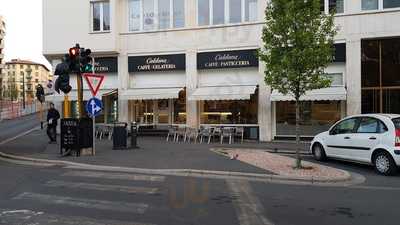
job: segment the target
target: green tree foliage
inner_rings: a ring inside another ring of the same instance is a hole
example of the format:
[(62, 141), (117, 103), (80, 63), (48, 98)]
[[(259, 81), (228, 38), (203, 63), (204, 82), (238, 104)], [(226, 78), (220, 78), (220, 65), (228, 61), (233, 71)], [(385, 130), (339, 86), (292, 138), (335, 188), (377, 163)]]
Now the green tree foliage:
[[(296, 139), (299, 147), (300, 138), (299, 129), (299, 119), (300, 111), (299, 102), (302, 96), (308, 91), (315, 89), (325, 88), (330, 86), (331, 82), (324, 74), (324, 69), (333, 61), (334, 51), (334, 37), (337, 33), (337, 29), (334, 25), (334, 18), (333, 13), (327, 15), (320, 11), (320, 0), (271, 0), (269, 3), (265, 12), (265, 25), (262, 36), (264, 48), (259, 54), (260, 58), (266, 65), (265, 76), (265, 81), (267, 85), (283, 94), (292, 95), (296, 103)], [(296, 167), (301, 167), (301, 160), (298, 147)]]

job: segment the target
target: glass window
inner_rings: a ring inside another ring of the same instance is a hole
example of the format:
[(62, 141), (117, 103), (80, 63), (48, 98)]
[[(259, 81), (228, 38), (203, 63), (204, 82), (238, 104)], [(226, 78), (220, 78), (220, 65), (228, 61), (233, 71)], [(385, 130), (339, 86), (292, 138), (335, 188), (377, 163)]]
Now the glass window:
[(232, 23), (237, 23), (241, 22), (242, 18), (241, 17), (242, 13), (241, 0), (230, 0), (229, 3), (229, 22)]
[(164, 99), (162, 100), (158, 100), (158, 123), (169, 123), (169, 101), (168, 99)]
[(381, 48), (382, 80), (382, 86), (400, 86), (399, 72), (400, 70), (400, 39), (384, 39), (386, 40), (381, 40)]
[(361, 5), (362, 10), (377, 10), (379, 6), (379, 0), (362, 0), (362, 7)]
[[(300, 107), (300, 129), (302, 134), (306, 136), (312, 136), (317, 134), (321, 132), (327, 131), (333, 124), (341, 118), (341, 109), (339, 101), (302, 101)], [(276, 102), (276, 134), (279, 136), (295, 136), (296, 113), (295, 102), (291, 102)]]
[(103, 30), (106, 31), (110, 30), (110, 3), (108, 2), (103, 2)]
[(392, 120), (396, 129), (400, 129), (400, 118), (396, 118)]
[(329, 0), (329, 11), (337, 10), (336, 11), (336, 13), (343, 13), (344, 11), (344, 0)]
[(363, 40), (361, 45), (362, 49), (362, 55), (361, 59), (362, 67), (361, 69), (362, 71), (361, 75), (362, 79), (362, 87), (375, 87), (380, 86), (380, 80), (379, 76), (380, 70), (380, 66), (379, 59), (380, 61), (379, 46), (379, 41), (375, 40)]
[(320, 0), (320, 11), (324, 13), (325, 11), (325, 0)]
[(92, 3), (93, 15), (93, 31), (99, 31), (101, 30), (100, 25), (101, 17), (101, 2), (94, 2)]
[(185, 0), (174, 0), (173, 3), (173, 26), (176, 28), (180, 28), (185, 26)]
[(141, 26), (140, 22), (141, 14), (141, 5), (140, 0), (129, 0), (128, 6), (129, 8), (129, 30), (132, 31), (136, 31), (140, 30)]
[(400, 1), (398, 0), (383, 0), (383, 7), (384, 9), (389, 8), (393, 8), (400, 7)]
[(209, 25), (210, 23), (209, 19), (210, 15), (209, 6), (210, 8), (209, 1), (210, 0), (198, 0), (198, 24), (201, 25)]
[(360, 120), (360, 123), (357, 129), (357, 133), (377, 133), (378, 131), (379, 126), (379, 122), (377, 119), (369, 117), (365, 117)]
[(108, 1), (103, 1), (105, 2), (92, 2), (92, 30), (95, 31), (106, 31), (110, 30), (110, 5)]
[(201, 117), (201, 123), (204, 124), (258, 124), (258, 96), (257, 92), (251, 96), (250, 100), (241, 100), (207, 101), (200, 101)]
[(333, 73), (329, 74), (324, 75), (332, 81), (331, 86), (342, 86), (343, 84), (343, 74), (341, 73)]
[(256, 21), (257, 19), (257, 0), (245, 0), (245, 21), (248, 22)]
[(179, 94), (179, 98), (178, 99), (174, 99), (173, 108), (173, 118), (174, 116), (173, 123), (176, 124), (186, 124), (186, 93), (185, 91), (181, 91)]
[(159, 29), (166, 29), (170, 28), (170, 0), (158, 0), (158, 6), (159, 24)]
[(213, 25), (224, 24), (225, 20), (225, 1), (223, 0), (213, 0)]
[(154, 1), (152, 0), (144, 0), (143, 3), (143, 29), (146, 30), (154, 30), (155, 28), (155, 18), (154, 5)]
[(334, 127), (332, 131), (333, 133), (334, 134), (340, 134), (353, 133), (354, 129), (356, 124), (357, 118), (350, 118), (352, 119), (348, 119), (341, 122)]

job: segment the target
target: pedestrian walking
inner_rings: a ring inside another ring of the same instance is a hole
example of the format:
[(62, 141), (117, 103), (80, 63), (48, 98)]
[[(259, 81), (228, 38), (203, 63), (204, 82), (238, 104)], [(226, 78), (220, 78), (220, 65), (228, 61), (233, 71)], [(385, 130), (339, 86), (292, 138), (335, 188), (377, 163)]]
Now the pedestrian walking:
[(58, 119), (60, 118), (60, 115), (58, 111), (54, 108), (54, 104), (52, 103), (50, 103), (50, 107), (47, 114), (47, 125), (48, 123), (47, 130), (47, 134), (50, 140), (49, 143), (56, 143), (56, 131)]

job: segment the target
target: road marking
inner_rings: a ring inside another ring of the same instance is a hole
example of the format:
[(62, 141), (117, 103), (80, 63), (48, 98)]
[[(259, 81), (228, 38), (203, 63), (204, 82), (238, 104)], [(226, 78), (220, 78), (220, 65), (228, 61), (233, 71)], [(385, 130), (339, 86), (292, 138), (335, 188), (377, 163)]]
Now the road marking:
[(250, 185), (248, 181), (231, 181), (227, 180), (226, 182), (229, 189), (238, 199), (233, 203), (240, 225), (272, 225), (274, 224), (263, 215), (265, 212), (264, 208), (253, 192)]
[(130, 222), (110, 220), (101, 220), (84, 217), (70, 216), (50, 214), (43, 212), (37, 212), (30, 210), (12, 210), (0, 209), (0, 216), (2, 224), (13, 225), (19, 225), (23, 224), (30, 225), (151, 225), (153, 224), (134, 222)]
[(140, 181), (162, 182), (165, 180), (165, 176), (161, 176), (141, 175), (137, 174), (117, 173), (112, 173), (84, 171), (71, 171), (63, 174), (62, 176), (86, 177), (94, 178), (111, 179), (129, 180), (138, 181)]
[(73, 207), (78, 207), (90, 209), (108, 210), (115, 211), (127, 212), (139, 214), (143, 214), (149, 206), (143, 203), (136, 203), (116, 202), (100, 200), (85, 199), (60, 196), (52, 195), (41, 194), (28, 192), (25, 192), (13, 198), (13, 199), (18, 200), (27, 200), (44, 203), (46, 204), (65, 205)]
[(83, 183), (69, 182), (53, 180), (52, 181), (48, 181), (45, 185), (51, 187), (58, 187), (75, 188), (79, 188), (91, 190), (106, 191), (125, 192), (125, 193), (146, 194), (154, 194), (158, 193), (158, 188), (138, 187), (123, 186), (117, 185), (110, 185), (87, 183)]

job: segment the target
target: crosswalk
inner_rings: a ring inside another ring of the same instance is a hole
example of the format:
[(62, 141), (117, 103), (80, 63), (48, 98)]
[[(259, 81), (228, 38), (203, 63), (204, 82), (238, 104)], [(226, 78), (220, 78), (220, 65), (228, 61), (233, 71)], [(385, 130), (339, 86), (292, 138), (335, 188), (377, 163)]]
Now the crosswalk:
[[(50, 178), (33, 189), (24, 190), (16, 193), (11, 197), (10, 204), (27, 207), (18, 209), (0, 208), (0, 225), (141, 225), (198, 224), (196, 220), (210, 220), (210, 224), (215, 224), (215, 219), (219, 220), (218, 224), (261, 225), (274, 225), (264, 215), (264, 209), (247, 181), (223, 181), (226, 186), (213, 192), (218, 192), (217, 197), (212, 197), (212, 186), (199, 180), (178, 180), (178, 186), (171, 187), (170, 185), (177, 182), (176, 177), (167, 180), (165, 176), (112, 172), (71, 170), (63, 173), (56, 177)], [(224, 216), (219, 213), (228, 211), (231, 206), (234, 219)], [(160, 216), (159, 213), (163, 213), (164, 218), (168, 218), (168, 223), (159, 219), (154, 221), (154, 216)], [(229, 196), (235, 196), (232, 201), (226, 201), (222, 198), (230, 199)], [(184, 215), (187, 211), (190, 215)]]
[[(20, 193), (14, 196), (12, 200), (27, 206), (32, 205), (29, 203), (40, 204), (53, 208), (53, 207), (59, 207), (64, 209), (75, 208), (82, 210), (97, 210), (103, 213), (115, 212), (141, 216), (149, 210), (151, 204), (143, 202), (132, 202), (132, 193), (136, 196), (141, 195), (145, 196), (161, 194), (160, 186), (167, 179), (163, 176), (107, 172), (91, 171), (69, 171), (62, 174), (58, 179), (50, 180), (42, 184), (39, 192), (29, 191)], [(82, 217), (73, 215), (69, 216), (26, 209), (15, 210), (5, 209), (0, 209), (0, 224), (15, 225), (74, 225), (156, 225), (152, 223), (117, 220), (102, 220), (86, 217)], [(110, 194), (118, 193), (118, 195), (126, 196), (123, 201), (119, 200), (101, 199), (105, 193)], [(78, 191), (90, 191), (96, 198), (87, 198), (80, 196), (76, 196)]]

